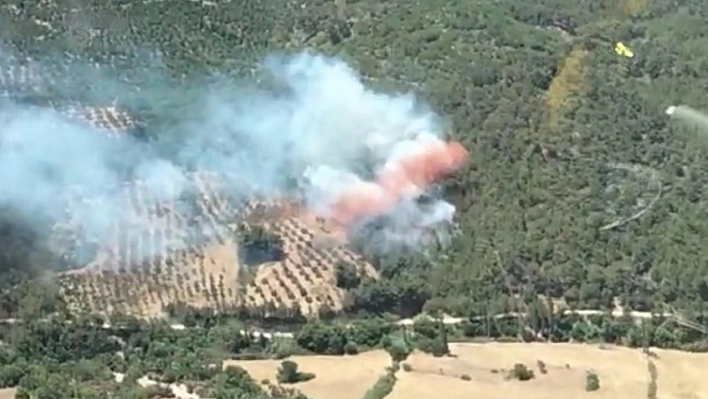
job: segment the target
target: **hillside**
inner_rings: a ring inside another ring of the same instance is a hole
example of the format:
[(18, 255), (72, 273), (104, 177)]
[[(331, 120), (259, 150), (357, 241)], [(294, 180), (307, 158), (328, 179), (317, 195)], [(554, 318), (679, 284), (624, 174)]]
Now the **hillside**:
[[(514, 294), (535, 292), (560, 297), (584, 307), (608, 306), (616, 296), (642, 310), (664, 301), (682, 307), (697, 299), (695, 285), (700, 283), (690, 259), (701, 259), (699, 245), (689, 248), (703, 230), (693, 225), (702, 206), (696, 195), (703, 172), (696, 147), (678, 126), (670, 127), (661, 111), (668, 104), (684, 102), (700, 109), (699, 84), (683, 82), (697, 66), (698, 51), (689, 44), (702, 34), (685, 28), (704, 11), (695, 5), (668, 9), (661, 1), (618, 8), (580, 4), (572, 7), (549, 3), (521, 7), (512, 1), (438, 5), (432, 3), (388, 4), (311, 2), (305, 7), (291, 4), (278, 10), (265, 0), (253, 6), (253, 19), (237, 19), (230, 12), (235, 2), (181, 3), (165, 12), (163, 3), (134, 3), (109, 2), (100, 8), (87, 7), (87, 22), (103, 40), (84, 41), (57, 5), (19, 12), (7, 7), (8, 41), (35, 53), (51, 45), (117, 65), (139, 63), (132, 46), (157, 46), (170, 70), (177, 74), (219, 68), (240, 75), (268, 48), (315, 46), (326, 53), (343, 55), (366, 75), (373, 86), (388, 89), (413, 89), (451, 120), (456, 136), (475, 154), (471, 165), (446, 183), (446, 196), (455, 202), (463, 235), (434, 260), (436, 267), (418, 266), (415, 275), (433, 284), (419, 294), (446, 302), (451, 311), (465, 313)], [(660, 199), (644, 217), (608, 230), (597, 229), (633, 215), (660, 193)], [(623, 40), (636, 51), (633, 59), (620, 58), (611, 50), (615, 40)], [(201, 23), (182, 30), (168, 30), (199, 14)], [(47, 68), (26, 76), (60, 75), (60, 68)], [(80, 93), (101, 103), (110, 95), (94, 92)], [(146, 112), (158, 121), (166, 111), (154, 106)], [(34, 42), (22, 33), (31, 28), (44, 39)], [(241, 36), (237, 48), (228, 44), (237, 26)], [(236, 58), (245, 64), (234, 65), (232, 54), (240, 50), (251, 55)], [(175, 23), (150, 24), (158, 16), (172, 19)], [(118, 98), (129, 108), (137, 108), (132, 98)], [(50, 86), (64, 95), (65, 84)], [(517, 307), (521, 304), (505, 303), (502, 307)], [(623, 187), (621, 194), (608, 192)], [(150, 76), (142, 72), (136, 80)]]
[[(305, 315), (315, 315), (324, 306), (336, 312), (343, 310), (344, 290), (336, 286), (335, 268), (342, 264), (352, 265), (357, 275), (376, 277), (376, 272), (372, 265), (341, 243), (317, 244), (328, 237), (327, 231), (297, 215), (282, 215), (278, 213), (278, 204), (247, 203), (237, 210), (220, 193), (219, 176), (196, 172), (190, 177), (197, 190), (196, 203), (201, 212), (182, 212), (184, 203), (177, 205), (147, 197), (148, 190), (138, 182), (127, 187), (125, 197), (133, 201), (130, 207), (134, 215), (130, 220), (119, 219), (113, 229), (116, 235), (107, 242), (94, 243), (93, 257), (86, 266), (59, 274), (58, 278), (62, 294), (71, 309), (109, 315), (115, 312), (151, 318), (162, 316), (169, 305), (224, 310), (243, 308), (256, 315), (277, 310), (299, 309)], [(71, 235), (77, 233), (68, 222), (55, 228), (57, 234)], [(83, 236), (73, 247), (90, 245)], [(269, 218), (259, 214), (262, 209), (274, 214)]]
[[(0, 173), (8, 182), (0, 192), (0, 317), (21, 320), (0, 330), (0, 387), (18, 387), (18, 397), (155, 397), (167, 395), (136, 388), (135, 380), (143, 376), (194, 385), (202, 397), (299, 398), (303, 395), (280, 389), (291, 386), (316, 399), (340, 395), (369, 399), (432, 399), (440, 393), (506, 397), (515, 395), (693, 397), (700, 394), (704, 356), (659, 350), (651, 357), (649, 346), (704, 352), (708, 285), (704, 188), (707, 181), (705, 130), (669, 118), (664, 111), (671, 104), (706, 110), (706, 2), (643, 0), (521, 3), (517, 0), (423, 1), (127, 1), (77, 2), (0, 3), (0, 91), (3, 97), (0, 142)], [(379, 130), (433, 127), (434, 132), (465, 144), (471, 161), (427, 193), (454, 206), (453, 232), (433, 243), (389, 246), (384, 233), (394, 217), (372, 220), (353, 239), (300, 211), (295, 194), (310, 160), (347, 167), (368, 178), (389, 158), (359, 150)], [(14, 108), (48, 109), (101, 130), (82, 129), (23, 115), (30, 129), (9, 121)], [(287, 356), (316, 377), (294, 384), (270, 384)], [(394, 320), (423, 313), (456, 317), (460, 324), (418, 323), (411, 334)], [(243, 333), (251, 324), (286, 326), (295, 333), (270, 340)], [(531, 381), (506, 381), (504, 376), (518, 362), (537, 373)], [(306, 52), (327, 56), (289, 68), (277, 60)], [(448, 338), (550, 342), (491, 344), (448, 343)], [(405, 91), (415, 94), (418, 110), (395, 113)], [(187, 325), (183, 330), (134, 319), (159, 316)], [(333, 60), (341, 60), (360, 76), (362, 85), (347, 85), (349, 74)], [(600, 377), (599, 392), (587, 392), (588, 371)], [(612, 346), (575, 345), (579, 341), (643, 347), (645, 352)], [(615, 52), (617, 41), (633, 49), (633, 58)], [(314, 80), (323, 64), (338, 72)], [(392, 361), (401, 368), (393, 379), (385, 370)], [(213, 366), (234, 361), (246, 370)], [(114, 381), (112, 373), (128, 374), (125, 384)], [(634, 321), (631, 310), (654, 313)], [(563, 308), (597, 310), (584, 316)], [(108, 328), (95, 313), (112, 316)], [(305, 118), (286, 118), (302, 107)], [(539, 359), (548, 366), (548, 374), (537, 369)], [(268, 66), (282, 75), (267, 77)]]
[[(708, 113), (706, 47), (708, 3), (691, 0), (555, 0), (389, 1), (353, 0), (55, 1), (0, 1), (0, 289), (0, 396), (22, 399), (111, 398), (377, 399), (496, 398), (699, 398), (708, 390), (701, 377), (706, 367), (708, 280), (704, 188), (708, 182), (706, 127), (666, 115), (667, 106), (685, 105)], [(470, 154), (470, 162), (417, 197), (346, 230), (314, 212), (334, 186), (358, 199), (389, 166), (406, 158), (397, 152), (424, 136), (461, 142)], [(632, 58), (615, 51), (618, 41), (632, 50)]]
[[(87, 56), (119, 76), (125, 87), (103, 86), (70, 91), (78, 76), (67, 78), (69, 67), (45, 63), (40, 70), (13, 67), (14, 79), (32, 90), (22, 98), (46, 97), (54, 92), (81, 104), (92, 103), (107, 107), (114, 103), (139, 116), (144, 134), (156, 138), (156, 150), (168, 154), (177, 139), (161, 132), (179, 113), (189, 109), (190, 77), (216, 71), (239, 80), (252, 75), (256, 61), (270, 51), (310, 47), (341, 57), (363, 73), (370, 86), (384, 91), (413, 90), (452, 124), (454, 135), (474, 154), (470, 165), (443, 183), (444, 196), (457, 206), (456, 219), (461, 232), (444, 251), (382, 257), (365, 254), (385, 279), (379, 282), (366, 281), (350, 289), (358, 310), (415, 314), (426, 301), (460, 315), (537, 306), (535, 294), (564, 299), (570, 305), (585, 308), (612, 307), (616, 298), (639, 311), (667, 305), (699, 313), (705, 279), (702, 267), (701, 186), (705, 175), (700, 134), (673, 123), (662, 113), (668, 104), (686, 103), (700, 110), (705, 103), (700, 77), (702, 48), (698, 44), (703, 33), (700, 17), (706, 12), (701, 4), (674, 5), (664, 1), (563, 5), (552, 1), (523, 6), (511, 0), (501, 2), (376, 4), (360, 1), (351, 4), (313, 1), (279, 7), (265, 0), (249, 4), (248, 17), (236, 17), (237, 2), (181, 2), (166, 9), (162, 2), (124, 3), (118, 1), (82, 8), (93, 39), (83, 38), (70, 18), (59, 17), (77, 12), (55, 4), (20, 10), (8, 5), (3, 11), (9, 27), (3, 34), (7, 43), (29, 54), (48, 54), (49, 49), (75, 54), (66, 64)], [(157, 50), (171, 78), (159, 78), (148, 67), (155, 59), (143, 55)], [(612, 49), (617, 40), (633, 48), (634, 58), (619, 57)], [(10, 269), (26, 261), (8, 258)], [(155, 86), (174, 78), (170, 89)], [(373, 292), (389, 299), (371, 302)], [(39, 75), (44, 83), (28, 84)]]

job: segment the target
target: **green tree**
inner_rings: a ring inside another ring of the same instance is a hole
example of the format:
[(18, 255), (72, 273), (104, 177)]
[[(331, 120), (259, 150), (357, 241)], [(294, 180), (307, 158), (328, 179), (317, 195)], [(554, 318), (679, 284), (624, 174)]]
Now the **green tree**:
[(585, 387), (586, 391), (590, 392), (599, 390), (600, 388), (600, 382), (599, 378), (597, 374), (593, 372), (588, 372), (586, 375), (586, 380)]
[(281, 383), (292, 384), (300, 382), (304, 382), (315, 378), (315, 375), (311, 373), (304, 373), (298, 371), (298, 364), (292, 361), (287, 360), (282, 362), (280, 367), (278, 369), (277, 376), (277, 381)]

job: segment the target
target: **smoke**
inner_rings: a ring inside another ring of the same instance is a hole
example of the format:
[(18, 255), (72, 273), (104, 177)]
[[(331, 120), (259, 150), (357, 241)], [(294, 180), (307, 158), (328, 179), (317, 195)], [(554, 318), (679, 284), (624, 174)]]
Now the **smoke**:
[[(180, 212), (194, 213), (196, 208), (186, 199), (201, 195), (188, 172), (196, 169), (214, 172), (222, 177), (224, 188), (232, 198), (279, 198), (297, 193), (304, 197), (308, 209), (315, 213), (326, 213), (332, 202), (357, 185), (375, 184), (366, 182), (379, 172), (430, 145), (443, 143), (444, 127), (439, 117), (410, 94), (398, 95), (378, 93), (366, 87), (356, 72), (342, 61), (310, 53), (302, 53), (291, 56), (271, 56), (263, 63), (261, 82), (238, 84), (222, 80), (182, 99), (186, 104), (175, 106), (170, 123), (154, 128), (160, 137), (178, 137), (166, 157), (149, 144), (130, 137), (112, 138), (97, 129), (67, 118), (55, 110), (46, 107), (30, 106), (15, 100), (0, 109), (0, 205), (20, 213), (38, 230), (50, 233), (53, 223), (69, 218), (87, 236), (100, 243), (113, 242), (117, 224), (131, 224), (137, 217), (133, 202), (123, 195), (128, 181), (142, 180), (144, 201), (172, 203)], [(395, 245), (419, 246), (432, 235), (439, 239), (455, 213), (454, 206), (434, 196), (422, 203), (418, 197), (428, 188), (422, 187), (408, 193), (384, 214), (386, 222), (380, 232), (382, 250)], [(74, 84), (90, 87), (111, 88), (110, 97), (120, 99), (122, 83), (108, 79), (107, 73), (74, 73), (86, 67), (74, 68), (76, 61), (67, 69)], [(153, 86), (142, 90), (143, 98), (156, 97), (156, 92), (179, 94), (177, 88)], [(150, 248), (141, 244), (139, 256), (153, 256), (166, 248)], [(188, 234), (180, 240), (170, 240), (170, 247), (190, 244)], [(76, 190), (87, 200), (71, 202)], [(176, 85), (167, 78), (153, 80)], [(145, 111), (144, 98), (140, 109)]]
[[(0, 178), (3, 183), (0, 189), (0, 204), (11, 207), (30, 220), (47, 216), (58, 216), (61, 212), (61, 201), (68, 192), (68, 187), (81, 187), (92, 193), (100, 192), (107, 197), (113, 196), (120, 180), (121, 161), (112, 157), (116, 153), (112, 143), (105, 134), (100, 134), (88, 127), (70, 121), (52, 109), (29, 106), (10, 105), (3, 107), (0, 117)], [(93, 214), (106, 216), (110, 211), (97, 209)], [(87, 225), (95, 224), (88, 220)]]
[(666, 110), (666, 114), (683, 122), (706, 131), (708, 131), (708, 116), (701, 112), (684, 105), (677, 106), (671, 106)]
[[(357, 72), (341, 61), (309, 53), (302, 53), (294, 56), (270, 56), (263, 65), (264, 80), (268, 80), (273, 89), (265, 91), (254, 88), (235, 90), (227, 84), (210, 94), (206, 115), (194, 124), (211, 134), (192, 136), (179, 155), (180, 163), (223, 172), (231, 177), (231, 187), (246, 188), (249, 194), (267, 197), (286, 195), (289, 181), (298, 181), (308, 209), (326, 217), (333, 203), (355, 187), (372, 187), (371, 177), (408, 157), (445, 142), (443, 121), (411, 94), (393, 95), (376, 92), (366, 87)], [(430, 237), (430, 229), (438, 230), (434, 237), (443, 234), (454, 213), (454, 206), (440, 199), (422, 205), (415, 199), (424, 192), (419, 188), (410, 192), (386, 214), (389, 223), (383, 231), (386, 245), (420, 245), (422, 237)], [(224, 95), (224, 87), (231, 91)]]

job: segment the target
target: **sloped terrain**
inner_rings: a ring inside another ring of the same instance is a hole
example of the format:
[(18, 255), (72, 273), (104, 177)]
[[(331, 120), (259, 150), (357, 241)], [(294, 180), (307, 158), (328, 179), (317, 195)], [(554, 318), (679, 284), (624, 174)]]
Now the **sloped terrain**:
[[(179, 303), (197, 307), (224, 308), (238, 306), (262, 308), (266, 310), (299, 307), (305, 314), (317, 312), (323, 305), (332, 310), (341, 310), (345, 295), (335, 284), (335, 266), (341, 262), (349, 263), (364, 275), (375, 275), (374, 268), (340, 242), (320, 246), (321, 236), (328, 236), (313, 223), (306, 222), (295, 212), (285, 212), (281, 203), (252, 202), (243, 206), (223, 196), (219, 176), (206, 172), (195, 172), (187, 175), (188, 198), (180, 198), (174, 193), (166, 196), (170, 201), (153, 197), (148, 182), (126, 181), (118, 197), (122, 209), (113, 218), (109, 237), (97, 238), (79, 228), (80, 223), (70, 217), (82, 208), (101, 206), (78, 188), (68, 201), (67, 219), (53, 227), (56, 242), (68, 264), (76, 269), (59, 275), (61, 290), (71, 309), (108, 313), (116, 311), (148, 317), (159, 316), (167, 305)], [(33, 58), (9, 55), (0, 62), (0, 91), (3, 96), (17, 102), (50, 107), (72, 120), (92, 126), (108, 136), (137, 135), (143, 124), (116, 104), (97, 106), (61, 96), (66, 86), (71, 86), (71, 58), (66, 56), (55, 63), (43, 62)], [(245, 224), (247, 230), (253, 222), (281, 239), (283, 256), (275, 262), (267, 262), (246, 272), (239, 258), (239, 226)]]
[(376, 272), (372, 265), (344, 245), (325, 230), (308, 223), (306, 219), (296, 216), (283, 219), (264, 223), (263, 227), (283, 240), (283, 259), (278, 262), (273, 262), (258, 269), (253, 282), (247, 286), (245, 294), (246, 299), (245, 303), (249, 306), (262, 306), (271, 303), (279, 307), (287, 307), (294, 303), (298, 304), (305, 314), (315, 313), (324, 305), (335, 311), (342, 310), (346, 292), (336, 286), (335, 270), (338, 263), (344, 262), (353, 266), (357, 273), (363, 276), (376, 277)]
[(269, 310), (291, 308), (296, 304), (305, 315), (315, 313), (324, 305), (333, 310), (342, 310), (345, 292), (335, 286), (335, 267), (340, 262), (350, 263), (361, 275), (376, 276), (374, 267), (340, 243), (320, 248), (317, 242), (324, 233), (295, 216), (264, 223), (262, 227), (281, 238), (283, 255), (280, 260), (254, 266), (249, 271), (239, 258), (239, 238), (235, 229), (240, 216), (196, 173), (192, 179), (196, 187), (200, 183), (200, 214), (180, 214), (175, 205), (163, 204), (147, 207), (145, 198), (136, 193), (139, 183), (125, 189), (134, 201), (135, 218), (116, 223), (114, 240), (98, 250), (93, 261), (83, 268), (63, 273), (59, 278), (66, 298), (72, 308), (104, 313), (115, 311), (146, 317), (158, 317), (167, 305), (177, 303), (217, 309), (239, 306)]
[[(90, 54), (137, 54), (139, 45), (158, 50), (171, 75), (182, 77), (217, 70), (227, 76), (249, 74), (257, 68), (254, 61), (272, 50), (311, 48), (345, 57), (373, 86), (414, 91), (450, 121), (456, 136), (475, 154), (467, 168), (444, 183), (446, 195), (458, 208), (462, 234), (435, 264), (407, 262), (405, 273), (393, 268), (379, 285), (363, 284), (358, 296), (384, 289), (440, 302), (453, 314), (494, 311), (493, 307), (527, 307), (530, 303), (508, 303), (508, 297), (533, 298), (536, 293), (560, 298), (578, 307), (605, 308), (619, 297), (625, 306), (642, 311), (666, 304), (698, 312), (706, 298), (704, 227), (703, 183), (707, 181), (702, 138), (667, 118), (663, 111), (670, 105), (687, 104), (698, 109), (707, 108), (702, 72), (705, 3), (693, 1), (677, 4), (668, 0), (570, 3), (550, 0), (528, 5), (514, 0), (440, 3), (295, 1), (127, 2), (115, 0), (100, 4), (87, 2), (3, 8), (8, 28), (0, 36), (14, 45)], [(401, 303), (368, 302), (370, 312), (396, 312)], [(618, 40), (634, 50), (634, 58), (619, 57), (612, 48)], [(633, 171), (642, 169), (659, 178), (650, 180)], [(653, 204), (641, 218), (629, 219), (647, 205)], [(622, 171), (612, 165), (629, 165)]]
[[(199, 208), (189, 212), (189, 218), (184, 217), (177, 204), (150, 197), (144, 182), (127, 182), (121, 194), (127, 206), (112, 222), (112, 234), (104, 240), (97, 242), (84, 242), (80, 234), (74, 238), (75, 247), (90, 246), (94, 248), (94, 257), (84, 268), (66, 273), (60, 277), (70, 303), (101, 312), (119, 310), (123, 312), (154, 315), (173, 300), (197, 305), (233, 303), (235, 296), (235, 285), (238, 261), (233, 238), (227, 236), (227, 229), (221, 227), (220, 222), (232, 214), (224, 201), (216, 196), (214, 176), (204, 173), (190, 175), (190, 184), (200, 198), (195, 203)], [(64, 225), (56, 227), (57, 233), (69, 234), (76, 231), (70, 220)], [(217, 295), (216, 286), (223, 287)]]
[[(375, 269), (360, 256), (347, 249), (342, 242), (319, 244), (328, 234), (297, 215), (279, 215), (277, 204), (247, 204), (241, 210), (220, 194), (219, 179), (213, 174), (202, 172), (189, 175), (189, 193), (195, 193), (191, 199), (181, 198), (179, 203), (150, 198), (145, 183), (137, 182), (127, 183), (122, 194), (128, 205), (125, 217), (116, 218), (111, 237), (103, 242), (86, 242), (70, 219), (54, 229), (76, 252), (81, 248), (93, 248), (93, 259), (84, 267), (61, 274), (59, 278), (65, 297), (71, 308), (103, 313), (119, 312), (147, 317), (158, 317), (167, 305), (180, 303), (192, 306), (220, 309), (239, 306), (269, 310), (291, 308), (296, 304), (305, 315), (315, 313), (324, 305), (333, 310), (341, 310), (346, 293), (335, 286), (335, 267), (340, 262), (351, 264), (362, 275), (375, 276)], [(278, 260), (256, 265), (250, 270), (239, 260), (240, 240), (238, 227), (242, 221), (249, 220), (282, 240), (282, 255)], [(252, 215), (263, 209), (276, 210), (270, 219)], [(89, 202), (79, 206), (92, 206)], [(73, 263), (82, 263), (76, 258)]]
[(62, 107), (61, 112), (73, 119), (89, 124), (103, 130), (108, 134), (115, 135), (119, 135), (123, 133), (133, 131), (138, 125), (133, 117), (126, 111), (115, 106), (97, 107), (81, 105)]

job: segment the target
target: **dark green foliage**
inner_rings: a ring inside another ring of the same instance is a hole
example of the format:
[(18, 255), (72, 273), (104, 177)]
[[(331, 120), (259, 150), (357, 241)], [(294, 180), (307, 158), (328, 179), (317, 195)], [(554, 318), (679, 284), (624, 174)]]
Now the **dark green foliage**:
[[(193, 78), (209, 71), (236, 79), (251, 76), (256, 60), (272, 50), (313, 47), (330, 54), (345, 54), (373, 88), (414, 91), (450, 122), (453, 138), (463, 141), (473, 155), (470, 164), (444, 182), (441, 192), (457, 206), (459, 231), (448, 247), (380, 255), (359, 246), (381, 272), (381, 281), (361, 280), (345, 263), (337, 266), (336, 283), (353, 298), (347, 312), (363, 314), (413, 316), (424, 308), (432, 314), (450, 313), (468, 318), (456, 334), (510, 340), (592, 341), (706, 351), (705, 337), (695, 331), (675, 328), (662, 317), (635, 323), (628, 317), (560, 315), (544, 298), (561, 298), (572, 307), (610, 310), (616, 301), (628, 309), (662, 312), (667, 303), (693, 322), (706, 325), (705, 303), (708, 299), (706, 202), (703, 198), (708, 179), (704, 133), (669, 120), (661, 111), (671, 104), (685, 104), (707, 111), (703, 34), (708, 3), (695, 1), (679, 6), (668, 0), (650, 1), (630, 17), (608, 2), (521, 1), (433, 2), (288, 2), (265, 0), (197, 2), (121, 1), (90, 2), (78, 0), (45, 7), (33, 2), (2, 9), (0, 38), (20, 54), (39, 54), (53, 61), (42, 68), (43, 80), (64, 77), (63, 84), (21, 88), (20, 98), (39, 105), (51, 98), (105, 104), (121, 92), (120, 102), (148, 122), (157, 151), (169, 155), (181, 136), (171, 128), (177, 116), (199, 119), (192, 107), (197, 89), (214, 82)], [(242, 369), (209, 368), (225, 355), (257, 357), (276, 352), (273, 344), (220, 324), (223, 313), (169, 307), (170, 314), (191, 327), (180, 332), (158, 323), (148, 326), (126, 319), (119, 328), (105, 330), (92, 320), (47, 320), (48, 314), (65, 313), (56, 286), (44, 280), (27, 282), (26, 278), (64, 267), (65, 259), (52, 252), (46, 238), (8, 211), (0, 227), (0, 316), (25, 318), (27, 324), (2, 330), (0, 385), (19, 385), (18, 397), (147, 397), (153, 394), (144, 390), (129, 391), (106, 380), (108, 371), (125, 372), (129, 380), (149, 372), (167, 381), (192, 381), (205, 398), (269, 397)], [(410, 338), (389, 323), (376, 319), (355, 322), (349, 330), (335, 324), (311, 323), (297, 333), (296, 344), (313, 353), (351, 354), (360, 348), (385, 347), (395, 362), (405, 360), (414, 345), (438, 355), (447, 354), (448, 329), (433, 323), (417, 323)], [(97, 60), (103, 69), (127, 79), (129, 88), (82, 87), (82, 76), (62, 53)], [(278, 239), (256, 229), (243, 235), (246, 263), (255, 264), (283, 256)], [(298, 309), (235, 309), (229, 316), (271, 324), (298, 326), (306, 322)], [(380, 398), (390, 391), (396, 378), (388, 374), (367, 397)], [(620, 39), (636, 51), (633, 59), (619, 58), (611, 48)], [(532, 379), (533, 371), (517, 364), (513, 378)], [(156, 58), (165, 62), (166, 77), (155, 77)], [(640, 217), (628, 220), (649, 203), (654, 205)], [(525, 313), (525, 317), (496, 317), (509, 312)]]
[(599, 378), (597, 374), (593, 372), (587, 372), (586, 377), (585, 390), (589, 392), (596, 391), (600, 389), (600, 382)]
[[(658, 387), (657, 381), (658, 377), (658, 371), (653, 361), (649, 360), (647, 366), (649, 374), (650, 380), (647, 387), (647, 399), (657, 399)], [(599, 388), (599, 381), (598, 386)]]
[(349, 341), (347, 331), (342, 326), (332, 325), (321, 323), (315, 323), (307, 325), (299, 331), (295, 340), (299, 346), (314, 353), (325, 354), (340, 355), (344, 354)]
[[(69, 361), (76, 361), (82, 359), (93, 358), (103, 353), (113, 353), (121, 347), (100, 324), (89, 320), (75, 320), (76, 326), (70, 330), (63, 328), (64, 321), (60, 320), (46, 322), (41, 319), (28, 324), (26, 329), (21, 330), (11, 338), (13, 344), (17, 351), (18, 356), (28, 359), (49, 359), (61, 363)], [(57, 334), (58, 331), (67, 331), (62, 334)]]
[(357, 288), (361, 282), (361, 278), (359, 274), (353, 265), (349, 263), (345, 262), (340, 262), (335, 265), (335, 272), (336, 286), (343, 289), (351, 290)]
[(397, 380), (394, 372), (388, 372), (379, 378), (372, 388), (370, 389), (364, 394), (363, 399), (383, 399), (392, 392), (394, 387)]
[(355, 355), (359, 353), (359, 349), (355, 343), (350, 341), (345, 345), (344, 350), (345, 354), (350, 355)]
[(424, 352), (429, 353), (436, 357), (444, 356), (449, 354), (449, 349), (447, 339), (447, 327), (440, 321), (436, 322), (431, 320), (424, 320), (417, 321), (413, 326), (413, 331), (416, 336), (415, 342), (416, 348)]
[[(63, 76), (79, 64), (63, 54), (92, 59), (129, 80), (123, 101), (155, 126), (169, 126), (174, 115), (190, 115), (195, 91), (214, 81), (197, 77), (207, 71), (234, 78), (251, 76), (256, 60), (269, 51), (313, 47), (329, 54), (343, 54), (363, 73), (371, 86), (385, 90), (412, 90), (452, 123), (453, 137), (464, 142), (473, 155), (470, 164), (444, 182), (442, 193), (457, 205), (460, 233), (442, 253), (370, 255), (384, 281), (359, 281), (343, 264), (338, 268), (337, 284), (350, 290), (353, 299), (349, 311), (408, 316), (418, 313), (426, 303), (434, 300), (440, 310), (461, 315), (526, 310), (534, 314), (530, 329), (547, 336), (555, 335), (553, 321), (543, 315), (534, 294), (562, 298), (573, 307), (610, 308), (616, 298), (633, 309), (648, 310), (665, 303), (702, 314), (700, 304), (708, 298), (700, 267), (705, 256), (702, 188), (708, 181), (700, 135), (672, 122), (661, 112), (668, 104), (686, 103), (700, 109), (708, 107), (701, 85), (701, 47), (692, 44), (701, 37), (700, 16), (707, 14), (703, 3), (676, 7), (667, 0), (650, 1), (630, 18), (618, 7), (599, 7), (592, 2), (523, 4), (516, 0), (448, 4), (359, 1), (338, 6), (333, 2), (308, 1), (306, 6), (269, 0), (217, 2), (209, 6), (188, 2), (168, 6), (160, 2), (127, 3), (115, 0), (102, 4), (80, 1), (51, 8), (27, 6), (20, 12), (3, 11), (3, 39), (22, 53), (40, 54), (53, 61), (44, 66), (43, 76)], [(14, 227), (0, 241), (6, 267), (29, 271), (30, 255), (46, 259), (41, 239)], [(244, 239), (251, 264), (283, 255), (273, 240), (255, 231)], [(97, 88), (78, 90), (50, 86), (57, 96), (73, 95), (100, 103), (114, 98), (119, 89)], [(624, 40), (637, 54), (632, 60), (619, 57), (611, 50), (615, 40)], [(603, 230), (602, 226), (627, 219), (659, 194), (661, 199), (643, 216)], [(168, 77), (154, 76), (158, 59), (164, 62)], [(178, 141), (179, 137), (161, 137), (158, 143)], [(37, 19), (50, 23), (54, 31), (36, 23)], [(488, 335), (499, 334), (498, 327), (488, 327)], [(81, 24), (65, 15), (82, 15)]]
[(295, 362), (286, 360), (282, 362), (278, 370), (277, 376), (277, 381), (280, 383), (291, 384), (308, 381), (316, 377), (313, 373), (301, 372), (298, 371), (298, 366)]
[(274, 262), (282, 260), (284, 256), (282, 239), (276, 234), (270, 233), (260, 226), (254, 226), (248, 229), (242, 229), (240, 236), (240, 258), (246, 266), (255, 266), (267, 262)]
[(404, 335), (404, 338), (397, 334), (392, 334), (383, 338), (381, 344), (385, 350), (389, 353), (394, 364), (397, 364), (407, 359), (412, 352), (413, 348), (411, 344)]
[(386, 349), (394, 362), (400, 362), (405, 360), (411, 353), (410, 349), (405, 346), (401, 344), (396, 343), (388, 346)]
[(348, 334), (352, 341), (359, 345), (371, 348), (379, 346), (383, 338), (392, 332), (393, 332), (394, 328), (390, 323), (382, 319), (364, 319), (355, 321), (348, 330)]
[(540, 373), (543, 374), (547, 374), (547, 372), (548, 372), (546, 363), (541, 360), (537, 360), (537, 365)]
[[(222, 369), (222, 360), (235, 351), (239, 353), (258, 352), (262, 356), (271, 351), (269, 341), (240, 333), (239, 326), (212, 326), (207, 329), (198, 327), (185, 330), (176, 330), (163, 323), (121, 322), (111, 327), (104, 327), (98, 318), (66, 320), (39, 320), (29, 324), (18, 324), (2, 337), (4, 344), (0, 353), (0, 387), (18, 386), (18, 393), (41, 398), (50, 393), (60, 398), (78, 397), (97, 398), (120, 397), (170, 397), (169, 392), (160, 387), (138, 388), (134, 381), (146, 375), (160, 383), (186, 383), (207, 397), (221, 398), (246, 396), (261, 399), (270, 399), (270, 393), (265, 391), (241, 368), (232, 366)], [(303, 398), (298, 392), (281, 391), (279, 398)], [(115, 382), (113, 372), (125, 374), (124, 383)], [(298, 373), (300, 380), (314, 377), (306, 373)]]
[(535, 377), (534, 372), (523, 364), (517, 363), (509, 373), (508, 378), (517, 380), (522, 381), (527, 381), (532, 379)]
[(422, 351), (431, 354), (436, 357), (440, 357), (449, 354), (449, 349), (447, 345), (439, 338), (428, 340), (418, 341), (416, 347)]

